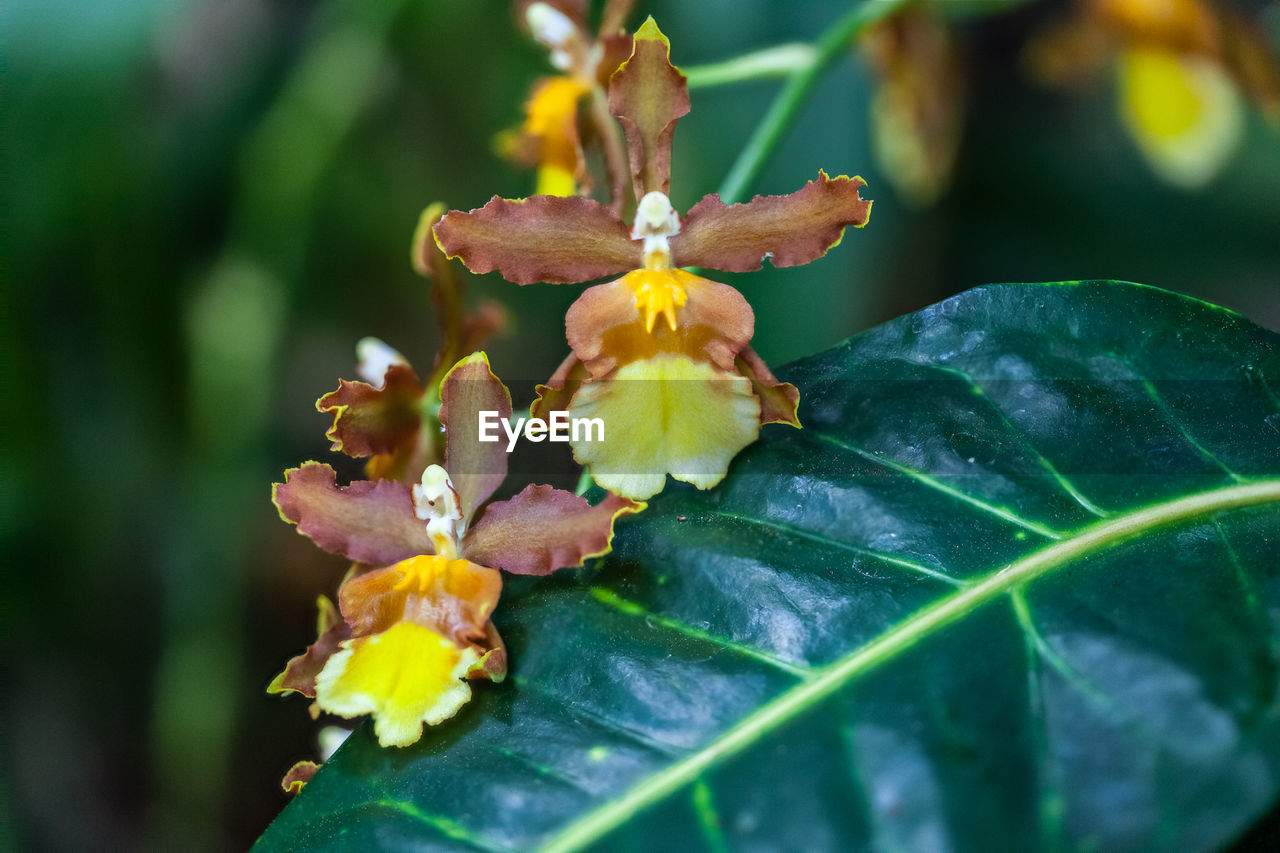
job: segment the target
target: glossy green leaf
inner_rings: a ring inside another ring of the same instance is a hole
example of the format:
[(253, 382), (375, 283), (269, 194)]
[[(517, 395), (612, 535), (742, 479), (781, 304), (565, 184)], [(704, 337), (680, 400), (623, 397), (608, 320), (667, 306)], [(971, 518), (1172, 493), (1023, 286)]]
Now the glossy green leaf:
[(642, 516), (620, 523), (615, 553), (593, 571), (512, 582), (495, 619), (511, 647), (513, 678), (476, 689), (478, 699), (412, 749), (383, 751), (362, 728), (266, 832), (260, 849), (696, 850), (1201, 849), (1229, 842), (1280, 793), (1280, 338), (1228, 311), (1149, 287), (1096, 282), (982, 287), (860, 335), (778, 373), (801, 388), (803, 430), (768, 428), (711, 493), (669, 487)]

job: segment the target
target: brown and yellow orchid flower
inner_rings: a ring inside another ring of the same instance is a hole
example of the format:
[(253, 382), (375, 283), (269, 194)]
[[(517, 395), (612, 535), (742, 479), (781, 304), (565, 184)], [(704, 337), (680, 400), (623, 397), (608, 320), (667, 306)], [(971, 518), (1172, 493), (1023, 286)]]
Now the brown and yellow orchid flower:
[(575, 457), (604, 488), (639, 500), (662, 490), (667, 474), (705, 489), (721, 481), (732, 458), (756, 438), (760, 425), (777, 421), (798, 427), (796, 388), (778, 381), (748, 345), (754, 330), (754, 312), (734, 288), (681, 269), (689, 265), (733, 272), (758, 270), (767, 256), (777, 268), (810, 263), (839, 242), (846, 227), (866, 224), (871, 203), (858, 197), (862, 178), (820, 176), (795, 193), (726, 206), (716, 194), (705, 196), (680, 219), (669, 200), (670, 147), (676, 121), (690, 109), (686, 80), (669, 62), (670, 45), (651, 18), (636, 32), (632, 55), (610, 79), (610, 108), (627, 134), (637, 211), (629, 228), (614, 210), (588, 199), (535, 196), (520, 200), (493, 199), (479, 210), (447, 213), (435, 227), (436, 240), (450, 257), (459, 257), (473, 272), (497, 271), (514, 284), (583, 282), (623, 274), (619, 279), (587, 289), (569, 310), (565, 326), (572, 354), (541, 391), (533, 413), (545, 419), (550, 410), (567, 410), (572, 417), (599, 418), (605, 423), (604, 440), (571, 442)]
[(1151, 169), (1166, 182), (1189, 189), (1204, 185), (1218, 173), (1236, 149), (1244, 131), (1244, 95), (1252, 99), (1273, 121), (1280, 117), (1280, 71), (1259, 25), (1227, 5), (1207, 0), (1078, 0), (1078, 14), (1031, 42), (1025, 57), (1033, 75), (1048, 84), (1064, 84), (1090, 77), (1110, 63), (1114, 65), (1121, 120)]
[(357, 564), (339, 589), (337, 609), (323, 600), (317, 642), (289, 663), (268, 689), (272, 692), (297, 692), (315, 699), (315, 709), (349, 717), (372, 713), (375, 733), (383, 746), (412, 744), (420, 737), (423, 724), (436, 724), (453, 715), (471, 696), (466, 679), (502, 680), (506, 671), (505, 647), (490, 620), (503, 586), (499, 569), (518, 574), (546, 574), (608, 552), (617, 516), (642, 510), (645, 505), (611, 494), (594, 507), (581, 497), (546, 486), (531, 485), (511, 499), (484, 505), (507, 476), (507, 456), (502, 444), (479, 441), (480, 412), (497, 412), (500, 418), (511, 417), (510, 393), (492, 373), (486, 355), (477, 352), (453, 366), (440, 384), (440, 421), (446, 432), (444, 466), (429, 464), (413, 487), (393, 480), (359, 481), (339, 487), (333, 467), (312, 461), (285, 473), (285, 482), (274, 486), (273, 499), (282, 517), (323, 548)]
[(338, 388), (317, 400), (317, 410), (334, 418), (326, 437), (332, 441), (332, 449), (356, 458), (368, 458), (365, 469), (368, 479), (397, 479), (410, 483), (416, 482), (426, 466), (441, 459), (443, 447), (438, 426), (439, 399), (437, 391), (442, 377), (458, 359), (475, 352), (507, 323), (504, 310), (494, 301), (483, 301), (473, 313), (465, 307), (464, 280), (459, 263), (448, 261), (433, 240), (430, 229), (445, 211), (445, 205), (436, 202), (422, 213), (412, 245), (411, 262), (415, 270), (431, 282), (430, 296), (440, 325), (441, 341), (432, 369), (424, 383), (403, 355), (377, 338), (363, 338), (356, 346), (359, 381), (340, 380)]
[(516, 4), (533, 37), (550, 51), (551, 64), (563, 73), (539, 80), (524, 106), (525, 119), (519, 130), (501, 135), (498, 145), (504, 154), (517, 162), (537, 168), (536, 194), (567, 196), (592, 190), (579, 123), (579, 110), (586, 101), (587, 125), (604, 150), (605, 160), (613, 178), (615, 203), (619, 205), (624, 170), (615, 130), (607, 113), (605, 90), (609, 77), (630, 52), (630, 38), (622, 28), (635, 0), (611, 0), (606, 5), (597, 34), (590, 36), (587, 24), (587, 3), (580, 0), (541, 0)]

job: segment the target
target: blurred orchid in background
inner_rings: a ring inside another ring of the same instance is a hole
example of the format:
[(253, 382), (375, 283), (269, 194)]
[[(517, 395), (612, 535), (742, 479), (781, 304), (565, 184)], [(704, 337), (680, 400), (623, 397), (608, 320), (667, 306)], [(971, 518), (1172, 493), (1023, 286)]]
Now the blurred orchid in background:
[(1235, 152), (1243, 136), (1246, 101), (1252, 101), (1274, 125), (1280, 121), (1280, 72), (1258, 21), (1230, 5), (1204, 0), (1078, 0), (1075, 16), (1054, 26), (1028, 45), (1024, 58), (1034, 77), (1048, 84), (1064, 85), (1094, 76), (1109, 66), (1113, 69), (1121, 120), (1153, 171), (1168, 183), (1190, 189), (1210, 182)]
[[(536, 194), (567, 196), (592, 193), (594, 186), (584, 150), (584, 136), (602, 150), (609, 175), (615, 204), (621, 204), (621, 188), (625, 164), (614, 124), (608, 116), (606, 90), (609, 77), (631, 52), (630, 38), (622, 28), (635, 0), (612, 0), (605, 6), (597, 34), (590, 36), (587, 21), (588, 3), (565, 0), (547, 2), (517, 3), (528, 30), (539, 43), (549, 49), (551, 64), (563, 73), (538, 80), (524, 107), (525, 120), (519, 129), (499, 136), (499, 149), (513, 161), (537, 168)], [(581, 121), (579, 114), (585, 100), (586, 122)]]

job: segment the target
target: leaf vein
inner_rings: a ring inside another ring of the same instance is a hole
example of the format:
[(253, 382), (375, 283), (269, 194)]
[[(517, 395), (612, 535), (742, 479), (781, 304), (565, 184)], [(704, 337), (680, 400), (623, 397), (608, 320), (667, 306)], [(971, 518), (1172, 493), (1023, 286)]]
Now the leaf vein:
[(662, 628), (693, 639), (710, 643), (720, 648), (746, 656), (797, 677), (804, 678), (809, 677), (815, 672), (812, 668), (790, 662), (753, 646), (718, 636), (674, 618), (662, 616), (603, 587), (592, 587), (589, 592), (597, 601), (621, 613), (645, 619), (648, 625)]
[(1047, 706), (1042, 678), (1042, 652), (1032, 636), (1038, 637), (1023, 592), (1019, 589), (1012, 592), (1010, 596), (1017, 619), (1023, 631), (1027, 662), (1028, 707), (1034, 729), (1032, 754), (1035, 763), (1038, 788), (1041, 841), (1046, 849), (1053, 849), (1055, 842), (1063, 836), (1063, 818), (1066, 800), (1060, 777), (1055, 768), (1051, 749), (1052, 733), (1047, 716)]
[(626, 726), (598, 712), (588, 708), (568, 697), (552, 690), (543, 684), (520, 676), (513, 675), (508, 678), (519, 687), (531, 690), (557, 703), (573, 714), (587, 720), (612, 733), (630, 740), (636, 744), (669, 757), (674, 757), (680, 753), (676, 748)]
[(1009, 509), (991, 504), (953, 487), (915, 468), (856, 446), (835, 435), (810, 428), (803, 431), (802, 435), (808, 435), (858, 456), (880, 466), (885, 467), (904, 475), (927, 487), (970, 505), (982, 511), (1052, 540), (1062, 540), (1063, 534), (1034, 521), (1024, 519)]
[(694, 781), (703, 771), (750, 746), (766, 734), (832, 696), (858, 676), (874, 668), (950, 624), (1012, 590), (1073, 561), (1154, 530), (1180, 525), (1201, 517), (1243, 507), (1280, 503), (1280, 478), (1197, 493), (1176, 500), (1148, 506), (1075, 530), (1069, 538), (1046, 545), (1011, 564), (990, 572), (981, 581), (938, 600), (822, 670), (813, 678), (777, 695), (703, 746), (646, 778), (622, 794), (566, 825), (540, 848), (545, 853), (565, 853), (593, 843), (643, 809)]
[(516, 853), (513, 849), (472, 833), (464, 826), (448, 818), (427, 812), (407, 801), (396, 799), (382, 799), (370, 803), (374, 806), (398, 812), (431, 827), (452, 841), (461, 842), (475, 849), (493, 853)]
[[(825, 534), (808, 531), (798, 526), (772, 520), (744, 515), (725, 510), (705, 510), (706, 514), (767, 528), (792, 536), (853, 553), (913, 571), (956, 587), (965, 587), (967, 582), (921, 564), (868, 548), (839, 540)], [(865, 576), (879, 580), (878, 576), (862, 571)]]
[[(1143, 387), (1150, 398), (1166, 417), (1178, 430), (1185, 441), (1198, 451), (1201, 456), (1218, 467), (1237, 483), (1246, 481), (1245, 479), (1228, 466), (1217, 456), (1202, 445), (1191, 433), (1187, 427), (1182, 421), (1169, 407), (1153, 383), (1148, 379), (1143, 379)], [(1122, 357), (1132, 367), (1132, 362)]]
[(1039, 449), (1026, 438), (1025, 432), (1016, 426), (1001, 407), (992, 400), (982, 385), (970, 374), (957, 368), (929, 363), (913, 362), (922, 366), (953, 375), (968, 384), (1010, 431), (1020, 445), (1035, 456), (1038, 464), (1050, 474), (1066, 494), (1076, 501), (1083, 509), (1100, 518), (1109, 517), (1112, 513), (1099, 507), (1079, 490), (1072, 481), (1060, 472)]

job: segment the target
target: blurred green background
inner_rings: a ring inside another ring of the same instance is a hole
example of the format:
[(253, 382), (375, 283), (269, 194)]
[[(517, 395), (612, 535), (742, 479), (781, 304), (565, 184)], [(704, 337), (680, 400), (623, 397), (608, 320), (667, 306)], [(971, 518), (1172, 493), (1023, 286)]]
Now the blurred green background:
[[(269, 501), (269, 486), (286, 467), (330, 455), (314, 400), (353, 374), (355, 340), (376, 334), (428, 368), (437, 342), (424, 282), (409, 269), (408, 246), (420, 210), (435, 199), (463, 209), (530, 192), (533, 178), (493, 154), (493, 135), (519, 122), (521, 102), (547, 63), (502, 0), (19, 0), (5, 5), (4, 337), (6, 433), (0, 511), (6, 553), (3, 825), (4, 849), (245, 848), (285, 803), (278, 778), (316, 748), (304, 701), (269, 698), (263, 689), (285, 660), (312, 640), (315, 595), (333, 590), (345, 567), (282, 524)], [(870, 326), (980, 283), (1100, 277), (1141, 281), (1223, 303), (1272, 328), (1280, 328), (1280, 133), (1251, 113), (1244, 146), (1208, 188), (1191, 194), (1162, 185), (1146, 167), (1119, 123), (1108, 80), (1069, 94), (1027, 84), (1018, 54), (1061, 3), (1035, 2), (961, 23), (971, 95), (954, 183), (937, 204), (923, 211), (900, 202), (872, 159), (867, 113), (874, 79), (853, 50), (828, 73), (752, 191), (791, 192), (821, 169), (865, 176), (876, 204), (870, 225), (812, 266), (727, 277), (757, 309), (756, 349), (775, 367)], [(649, 0), (630, 21), (652, 12), (672, 40), (674, 62), (689, 67), (788, 41), (810, 41), (849, 7), (847, 1)], [(676, 132), (672, 199), (681, 210), (718, 186), (780, 84), (766, 80), (694, 91), (693, 111)], [(473, 295), (497, 298), (511, 310), (513, 329), (489, 348), (496, 371), (524, 398), (566, 355), (562, 315), (580, 288), (510, 285), (492, 276), (474, 280)]]

